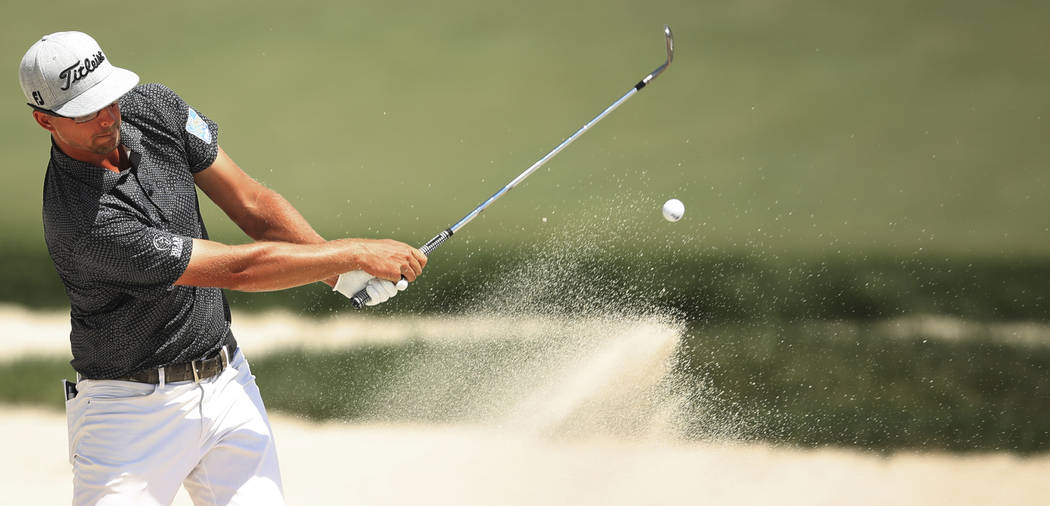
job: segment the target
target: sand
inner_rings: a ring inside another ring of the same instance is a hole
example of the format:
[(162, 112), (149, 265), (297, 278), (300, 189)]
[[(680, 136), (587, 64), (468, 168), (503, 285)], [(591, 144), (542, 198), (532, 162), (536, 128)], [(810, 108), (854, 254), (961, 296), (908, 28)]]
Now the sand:
[[(885, 458), (849, 450), (803, 450), (754, 445), (622, 440), (613, 438), (555, 440), (480, 427), (393, 426), (389, 425), (313, 424), (275, 413), (272, 417), (285, 484), (286, 498), (290, 504), (448, 505), (679, 505), (683, 504), (786, 505), (968, 505), (1041, 504), (1050, 500), (1045, 479), (1050, 473), (1050, 457), (1024, 458), (1001, 454), (966, 456), (901, 454)], [(0, 410), (0, 444), (6, 458), (0, 460), (0, 504), (66, 504), (71, 496), (71, 474), (66, 460), (65, 421), (60, 413), (9, 407)], [(192, 504), (183, 491), (174, 504)]]

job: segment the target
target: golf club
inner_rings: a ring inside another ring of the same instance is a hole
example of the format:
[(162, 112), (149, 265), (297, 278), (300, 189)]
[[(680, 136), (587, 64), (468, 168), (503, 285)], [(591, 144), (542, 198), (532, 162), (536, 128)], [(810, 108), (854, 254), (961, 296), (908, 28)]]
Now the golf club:
[[(663, 72), (672, 62), (674, 49), (672, 32), (669, 26), (665, 24), (664, 29), (667, 58), (665, 62), (632, 87), (629, 91), (580, 128), (540, 159), (460, 220), (434, 237), (420, 248), (421, 252), (427, 256), (455, 233), (472, 220), (498, 199), (508, 192), (574, 141), (581, 135), (635, 94)], [(351, 298), (352, 307), (360, 309), (370, 298), (366, 290), (362, 289)], [(403, 278), (398, 284), (400, 288), (407, 287), (407, 281)]]

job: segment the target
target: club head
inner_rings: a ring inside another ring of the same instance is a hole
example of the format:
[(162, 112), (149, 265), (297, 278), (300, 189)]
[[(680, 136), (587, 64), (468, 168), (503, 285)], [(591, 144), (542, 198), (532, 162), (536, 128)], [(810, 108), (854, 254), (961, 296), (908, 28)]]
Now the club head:
[(671, 63), (673, 59), (674, 47), (672, 31), (669, 25), (665, 25), (664, 29), (666, 50), (667, 58), (666, 62), (652, 72), (635, 86), (636, 89), (640, 89), (645, 86), (651, 81), (661, 74)]
[(664, 29), (666, 45), (667, 60), (666, 64), (670, 64), (673, 59), (674, 46), (673, 41), (673, 35), (671, 29), (669, 25), (665, 25)]

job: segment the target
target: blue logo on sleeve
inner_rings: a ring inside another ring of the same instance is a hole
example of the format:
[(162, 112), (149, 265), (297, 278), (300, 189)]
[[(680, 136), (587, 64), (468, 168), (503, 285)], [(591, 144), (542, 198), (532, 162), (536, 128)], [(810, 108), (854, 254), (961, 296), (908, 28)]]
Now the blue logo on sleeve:
[(212, 136), (207, 124), (195, 110), (189, 107), (186, 125), (186, 131), (208, 144), (212, 143)]

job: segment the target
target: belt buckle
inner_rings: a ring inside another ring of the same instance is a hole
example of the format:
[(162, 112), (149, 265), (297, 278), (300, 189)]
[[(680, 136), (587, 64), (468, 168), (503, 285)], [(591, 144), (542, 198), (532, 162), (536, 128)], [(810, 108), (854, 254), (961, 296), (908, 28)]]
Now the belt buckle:
[(198, 365), (200, 362), (200, 360), (193, 360), (190, 364), (195, 384), (200, 382), (200, 376), (198, 370)]

